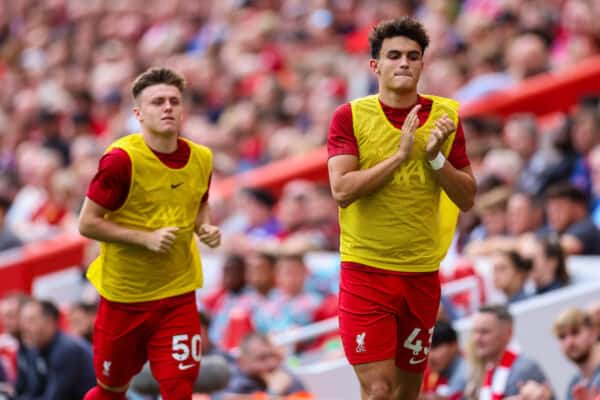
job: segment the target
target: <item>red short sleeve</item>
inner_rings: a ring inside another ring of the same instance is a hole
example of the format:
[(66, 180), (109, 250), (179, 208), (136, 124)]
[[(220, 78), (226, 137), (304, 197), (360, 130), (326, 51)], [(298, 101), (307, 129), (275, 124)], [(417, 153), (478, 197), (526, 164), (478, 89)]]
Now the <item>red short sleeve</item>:
[(97, 172), (91, 182), (87, 192), (87, 197), (108, 210), (113, 211), (121, 207), (124, 203), (128, 195), (131, 178), (131, 161), (128, 154), (123, 149), (115, 148), (103, 155), (99, 162), (99, 167)]
[(466, 145), (464, 133), (462, 125), (459, 118), (457, 130), (452, 146), (452, 147), (448, 156), (448, 161), (457, 169), (461, 169), (466, 167), (470, 165), (470, 161), (468, 158), (466, 151)]
[(330, 125), (328, 137), (327, 141), (328, 155), (330, 158), (337, 155), (347, 154), (359, 156), (357, 141), (354, 134), (353, 128), (352, 111), (350, 103), (345, 103), (337, 108), (333, 115)]

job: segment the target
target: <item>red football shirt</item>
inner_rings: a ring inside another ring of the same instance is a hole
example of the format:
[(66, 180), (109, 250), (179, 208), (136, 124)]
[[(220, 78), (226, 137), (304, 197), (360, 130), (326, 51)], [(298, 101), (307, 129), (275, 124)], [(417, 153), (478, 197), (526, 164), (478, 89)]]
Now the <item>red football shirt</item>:
[[(131, 161), (129, 156), (124, 150), (117, 148), (113, 148), (101, 157), (98, 170), (91, 182), (87, 192), (87, 197), (106, 209), (113, 211), (121, 207), (127, 198), (131, 180)], [(171, 168), (181, 168), (185, 166), (190, 156), (190, 147), (184, 140), (178, 139), (177, 148), (175, 152), (171, 153), (162, 153), (152, 150), (157, 157), (166, 165)], [(203, 204), (208, 198), (208, 188), (202, 199)]]
[[(350, 103), (345, 103), (337, 108), (331, 121), (327, 143), (329, 157), (345, 154), (349, 154), (359, 156), (358, 146), (356, 140), (353, 129), (352, 112)], [(455, 168), (461, 169), (471, 164), (466, 153), (465, 140), (462, 125), (459, 120), (455, 137), (452, 147), (447, 159)], [(396, 128), (400, 129), (411, 108), (394, 108), (386, 105), (380, 101), (383, 111), (387, 118)], [(422, 105), (418, 113), (419, 125), (426, 121), (431, 110), (432, 100), (418, 95), (418, 103)]]

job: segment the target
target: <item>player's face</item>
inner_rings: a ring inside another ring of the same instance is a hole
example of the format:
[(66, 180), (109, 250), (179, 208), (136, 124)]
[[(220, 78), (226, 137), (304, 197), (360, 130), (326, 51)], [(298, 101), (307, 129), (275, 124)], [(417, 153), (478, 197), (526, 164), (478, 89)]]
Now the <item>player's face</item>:
[(165, 84), (157, 84), (146, 88), (141, 92), (137, 99), (138, 105), (134, 108), (134, 112), (141, 125), (149, 131), (158, 134), (176, 134), (179, 132), (182, 120), (182, 95), (178, 88), (174, 86)]
[(379, 82), (380, 90), (389, 90), (397, 92), (411, 92), (416, 91), (417, 84), (423, 67), (422, 51), (420, 45), (415, 41), (402, 36), (384, 39), (379, 58), (370, 60), (371, 69), (377, 74)]
[(578, 364), (586, 361), (590, 354), (591, 350), (595, 343), (597, 337), (596, 330), (586, 326), (571, 326), (558, 333), (558, 337), (562, 351), (571, 360)]

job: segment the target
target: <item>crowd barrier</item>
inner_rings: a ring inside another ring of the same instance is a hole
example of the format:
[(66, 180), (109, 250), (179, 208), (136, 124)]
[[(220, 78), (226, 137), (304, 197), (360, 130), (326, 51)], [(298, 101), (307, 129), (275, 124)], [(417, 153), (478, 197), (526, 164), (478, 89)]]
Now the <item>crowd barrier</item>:
[(48, 240), (27, 244), (21, 247), (0, 253), (0, 297), (12, 291), (18, 291), (30, 293), (35, 279), (51, 273), (61, 271), (74, 266), (80, 267), (84, 264), (86, 239), (76, 234), (63, 234)]

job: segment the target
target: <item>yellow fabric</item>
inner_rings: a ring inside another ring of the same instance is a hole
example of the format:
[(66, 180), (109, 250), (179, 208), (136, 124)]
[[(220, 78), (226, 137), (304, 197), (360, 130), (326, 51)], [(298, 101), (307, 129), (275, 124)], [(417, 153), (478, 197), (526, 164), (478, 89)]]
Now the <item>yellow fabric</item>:
[(131, 303), (162, 299), (192, 291), (202, 286), (202, 271), (198, 247), (194, 238), (194, 227), (202, 197), (207, 189), (212, 166), (212, 154), (209, 149), (186, 140), (191, 149), (189, 161), (183, 168), (173, 169), (163, 164), (145, 143), (139, 133), (120, 138), (109, 147), (108, 151), (116, 147), (126, 151), (131, 160), (132, 176), (128, 197), (121, 208), (107, 214), (105, 218), (120, 225), (140, 230), (150, 231), (169, 226), (178, 226), (175, 242), (170, 252), (165, 254), (150, 251), (140, 246), (118, 243), (101, 243), (100, 255), (90, 266), (87, 276), (102, 296), (112, 301)]
[[(394, 174), (391, 180), (377, 191), (359, 199), (346, 208), (340, 208), (341, 244), (341, 259), (387, 270), (410, 272), (428, 272), (437, 270), (451, 243), (458, 216), (458, 208), (447, 196), (436, 181), (426, 156), (426, 143), (436, 121), (445, 113), (456, 123), (458, 122), (458, 103), (450, 99), (425, 95), (434, 102), (428, 120), (416, 130), (414, 143), (408, 160)], [(386, 117), (377, 96), (373, 95), (351, 101), (354, 133), (358, 144), (360, 169), (367, 169), (391, 156), (397, 151), (401, 133)], [(444, 155), (448, 156), (455, 136), (452, 132), (442, 149)]]

